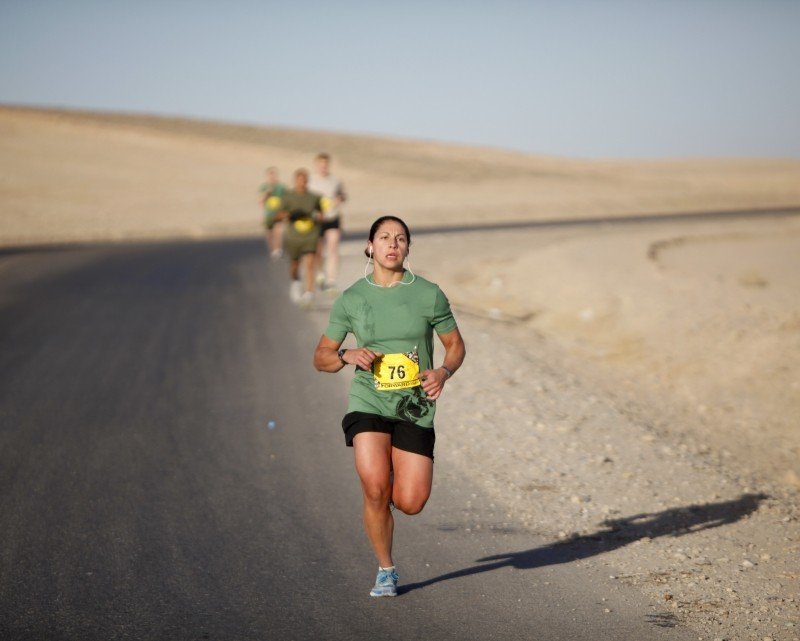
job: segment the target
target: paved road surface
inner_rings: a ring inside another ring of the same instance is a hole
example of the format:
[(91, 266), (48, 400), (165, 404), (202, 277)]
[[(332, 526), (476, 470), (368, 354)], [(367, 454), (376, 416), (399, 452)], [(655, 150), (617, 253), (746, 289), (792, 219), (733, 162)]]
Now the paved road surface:
[(376, 569), (360, 526), (359, 489), (338, 423), (345, 408), (345, 378), (315, 373), (310, 363), (319, 319), (286, 305), (285, 265), (268, 265), (261, 242), (223, 241), (15, 253), (0, 259), (0, 639), (494, 639), (633, 640), (698, 638), (624, 588), (614, 588), (554, 547), (519, 528), (495, 529), (479, 492), (442, 457), (432, 499), (422, 516), (399, 518), (396, 549), (404, 591), (397, 599), (372, 600), (367, 595)]

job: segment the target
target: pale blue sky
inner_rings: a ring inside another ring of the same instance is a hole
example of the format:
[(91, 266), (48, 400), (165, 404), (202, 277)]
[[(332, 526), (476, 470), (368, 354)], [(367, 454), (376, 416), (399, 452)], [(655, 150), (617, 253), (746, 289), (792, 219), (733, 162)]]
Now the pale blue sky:
[(185, 1), (0, 0), (0, 102), (186, 115), (231, 121), (475, 143), (536, 153), (588, 157), (763, 156), (800, 157), (800, 0), (679, 0), (596, 0), (553, 2), (486, 1), (325, 2)]

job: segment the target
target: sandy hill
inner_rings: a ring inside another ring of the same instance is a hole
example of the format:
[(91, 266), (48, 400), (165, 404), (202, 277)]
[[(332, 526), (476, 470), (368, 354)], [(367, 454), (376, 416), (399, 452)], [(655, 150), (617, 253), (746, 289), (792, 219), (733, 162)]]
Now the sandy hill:
[(378, 213), (397, 212), (415, 226), (648, 213), (791, 206), (800, 204), (800, 160), (743, 160), (593, 161), (534, 156), (498, 150), (448, 144), (146, 116), (0, 107), (0, 245), (87, 240), (256, 234), (260, 231), (256, 192), (266, 165), (277, 165), (287, 181), (295, 168), (309, 165), (314, 154), (324, 149), (334, 156), (334, 172), (344, 180), (352, 197), (346, 211), (348, 228), (365, 228)]

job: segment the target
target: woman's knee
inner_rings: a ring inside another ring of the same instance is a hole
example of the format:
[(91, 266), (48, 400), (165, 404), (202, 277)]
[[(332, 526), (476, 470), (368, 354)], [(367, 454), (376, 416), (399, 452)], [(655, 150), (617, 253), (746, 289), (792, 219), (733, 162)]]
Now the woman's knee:
[(387, 482), (376, 480), (362, 480), (362, 487), (365, 503), (375, 506), (382, 506), (388, 504), (391, 496), (391, 485)]
[(405, 495), (399, 495), (395, 493), (392, 498), (393, 503), (397, 509), (408, 515), (412, 515), (419, 514), (423, 509), (426, 504), (429, 497), (429, 494)]

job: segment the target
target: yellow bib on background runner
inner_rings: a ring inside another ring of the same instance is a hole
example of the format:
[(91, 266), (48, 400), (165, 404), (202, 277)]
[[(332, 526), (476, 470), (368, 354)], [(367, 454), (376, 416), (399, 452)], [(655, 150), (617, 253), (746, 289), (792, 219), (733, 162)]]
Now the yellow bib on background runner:
[(270, 196), (266, 202), (268, 209), (275, 211), (279, 209), (282, 203), (281, 198), (277, 196)]
[(419, 365), (404, 353), (384, 355), (373, 363), (373, 372), (375, 388), (379, 391), (389, 391), (415, 387), (420, 385), (419, 374)]
[(308, 233), (313, 229), (315, 224), (313, 220), (304, 218), (294, 221), (293, 225), (296, 231), (302, 234)]
[(330, 198), (324, 196), (320, 200), (320, 204), (322, 212), (326, 213), (330, 210), (332, 206), (332, 202)]

